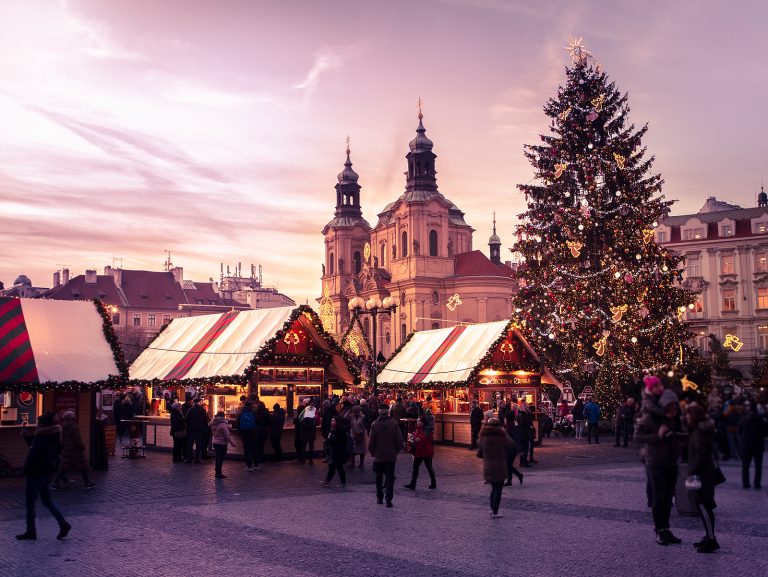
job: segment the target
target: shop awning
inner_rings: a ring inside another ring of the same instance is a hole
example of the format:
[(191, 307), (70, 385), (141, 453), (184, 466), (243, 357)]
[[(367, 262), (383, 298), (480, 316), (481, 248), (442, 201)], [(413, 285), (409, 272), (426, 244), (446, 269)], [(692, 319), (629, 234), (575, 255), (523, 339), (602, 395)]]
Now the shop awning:
[(352, 382), (354, 378), (339, 355), (317, 331), (308, 315), (315, 315), (308, 307), (306, 311), (301, 307), (278, 307), (248, 311), (233, 311), (225, 313), (175, 319), (165, 329), (141, 354), (130, 368), (130, 379), (135, 380), (177, 380), (225, 377), (242, 377), (251, 362), (268, 342), (293, 319), (299, 321), (319, 347), (332, 355), (332, 370), (340, 380)]
[[(435, 383), (465, 382), (499, 340), (511, 329), (533, 357), (538, 360), (538, 356), (518, 330), (511, 327), (508, 320), (494, 322), (416, 332), (399, 352), (387, 364), (378, 377), (378, 382), (385, 385), (424, 386)], [(542, 374), (542, 382), (562, 386), (546, 368)]]
[(0, 389), (35, 389), (37, 385), (48, 383), (79, 383), (85, 385), (103, 383), (111, 376), (116, 377), (120, 375), (112, 347), (104, 335), (104, 319), (92, 301), (66, 301), (35, 299), (0, 298)]

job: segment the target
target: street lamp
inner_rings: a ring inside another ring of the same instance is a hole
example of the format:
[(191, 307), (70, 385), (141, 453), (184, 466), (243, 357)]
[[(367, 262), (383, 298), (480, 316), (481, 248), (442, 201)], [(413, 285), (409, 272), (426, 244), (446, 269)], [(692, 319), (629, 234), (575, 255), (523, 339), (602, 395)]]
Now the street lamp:
[(350, 300), (348, 305), (349, 311), (356, 315), (370, 315), (372, 319), (372, 334), (373, 352), (372, 377), (372, 392), (375, 397), (378, 393), (377, 388), (377, 358), (378, 354), (377, 345), (377, 322), (379, 314), (388, 313), (393, 313), (399, 304), (397, 298), (390, 296), (380, 299), (378, 295), (373, 295), (367, 301), (358, 295)]

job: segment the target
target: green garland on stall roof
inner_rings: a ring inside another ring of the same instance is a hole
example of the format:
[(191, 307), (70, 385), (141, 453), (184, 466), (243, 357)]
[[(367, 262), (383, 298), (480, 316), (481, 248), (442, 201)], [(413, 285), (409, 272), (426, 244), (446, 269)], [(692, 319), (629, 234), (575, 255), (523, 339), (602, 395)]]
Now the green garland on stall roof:
[(32, 392), (43, 393), (53, 391), (65, 391), (88, 392), (99, 391), (105, 389), (114, 389), (123, 387), (127, 383), (126, 379), (120, 376), (110, 375), (107, 379), (92, 382), (72, 381), (57, 382), (55, 381), (48, 381), (41, 383), (32, 382), (10, 383), (0, 383), (0, 391), (7, 392)]
[(232, 375), (228, 376), (223, 376), (166, 380), (160, 379), (131, 379), (130, 384), (135, 386), (150, 387), (161, 386), (165, 388), (186, 387), (192, 386), (200, 388), (213, 383), (218, 384), (223, 384), (245, 386), (248, 384), (248, 380), (242, 375)]
[(92, 301), (97, 311), (101, 315), (102, 321), (102, 328), (105, 338), (110, 345), (116, 366), (119, 372), (119, 376), (124, 382), (119, 386), (121, 387), (128, 383), (129, 372), (128, 365), (114, 329), (111, 317), (107, 311), (103, 301), (95, 297)]

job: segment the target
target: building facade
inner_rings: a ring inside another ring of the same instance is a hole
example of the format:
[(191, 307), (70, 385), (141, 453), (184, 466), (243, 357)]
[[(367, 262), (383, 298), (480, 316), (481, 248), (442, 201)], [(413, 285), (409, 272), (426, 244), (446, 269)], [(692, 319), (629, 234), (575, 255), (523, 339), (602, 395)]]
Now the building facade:
[[(349, 148), (343, 171), (337, 176), (335, 217), (322, 229), (325, 245), (320, 314), (326, 330), (341, 336), (350, 325), (349, 301), (354, 298), (394, 297), (398, 305), (395, 312), (380, 315), (376, 347), (386, 358), (403, 342), (410, 332), (468, 323), (484, 322), (510, 318), (512, 297), (516, 287), (513, 268), (500, 260), (501, 241), (495, 232), (489, 240), (490, 258), (478, 250), (473, 250), (473, 228), (464, 220), (464, 212), (438, 191), (433, 142), (428, 139), (420, 113), (416, 136), (409, 144), (405, 190), (397, 199), (383, 207), (373, 228), (362, 216), (359, 176), (352, 168)], [(368, 315), (361, 320), (364, 332), (372, 339)]]
[(685, 312), (695, 334), (696, 344), (703, 356), (709, 357), (711, 340), (708, 335), (714, 334), (730, 355), (731, 366), (748, 378), (753, 357), (768, 352), (768, 195), (761, 190), (757, 207), (744, 208), (709, 197), (699, 213), (664, 217), (655, 228), (656, 242), (685, 257), (684, 286), (701, 293), (695, 304)]

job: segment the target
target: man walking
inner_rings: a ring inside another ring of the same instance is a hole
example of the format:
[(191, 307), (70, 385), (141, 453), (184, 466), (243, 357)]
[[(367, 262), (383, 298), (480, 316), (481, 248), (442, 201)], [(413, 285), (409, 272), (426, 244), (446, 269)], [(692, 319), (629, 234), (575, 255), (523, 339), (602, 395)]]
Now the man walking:
[(587, 422), (587, 431), (588, 443), (591, 444), (593, 434), (595, 439), (595, 443), (599, 445), (599, 424), (601, 412), (598, 404), (594, 402), (593, 398), (589, 396), (587, 404), (584, 406), (584, 411)]
[(388, 408), (381, 408), (379, 412), (379, 419), (372, 424), (369, 445), (369, 451), (373, 458), (376, 477), (376, 492), (378, 504), (382, 504), (386, 496), (386, 505), (389, 509), (393, 506), (392, 502), (395, 476), (395, 468), (397, 456), (403, 447), (403, 437), (399, 426), (389, 414)]
[(199, 398), (195, 398), (192, 406), (187, 413), (186, 419), (187, 437), (187, 454), (186, 463), (191, 463), (193, 455), (193, 445), (194, 447), (194, 459), (195, 463), (200, 463), (203, 450), (204, 433), (208, 427), (208, 420), (206, 412), (200, 404)]

